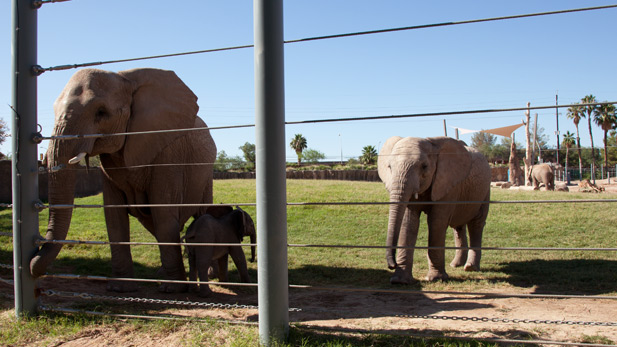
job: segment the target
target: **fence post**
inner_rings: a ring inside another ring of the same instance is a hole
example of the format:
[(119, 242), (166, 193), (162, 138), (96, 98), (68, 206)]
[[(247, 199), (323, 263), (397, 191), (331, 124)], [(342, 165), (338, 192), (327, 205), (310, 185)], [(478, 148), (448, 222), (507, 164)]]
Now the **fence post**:
[(13, 112), (12, 123), (12, 158), (13, 248), (15, 307), (16, 316), (20, 318), (27, 315), (36, 313), (38, 305), (38, 298), (35, 293), (36, 287), (36, 281), (30, 274), (29, 263), (37, 248), (34, 242), (39, 235), (38, 212), (35, 207), (35, 203), (38, 199), (38, 176), (37, 143), (32, 139), (37, 132), (37, 78), (33, 68), (36, 64), (37, 56), (37, 9), (32, 5), (32, 1), (12, 0), (12, 105)]
[(256, 131), (256, 183), (257, 205), (258, 282), (259, 328), (260, 343), (267, 346), (278, 345), (286, 339), (289, 331), (288, 302), (287, 231), (286, 197), (285, 124), (283, 27), (283, 0), (254, 0), (254, 36)]

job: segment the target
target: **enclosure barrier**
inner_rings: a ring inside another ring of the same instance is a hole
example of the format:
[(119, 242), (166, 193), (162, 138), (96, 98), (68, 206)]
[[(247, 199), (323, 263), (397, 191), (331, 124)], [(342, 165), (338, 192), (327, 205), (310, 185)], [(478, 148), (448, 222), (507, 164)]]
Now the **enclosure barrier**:
[[(288, 312), (295, 310), (288, 307), (287, 288), (397, 293), (428, 293), (429, 291), (382, 290), (361, 288), (336, 288), (287, 284), (286, 273), (288, 267), (272, 269), (271, 262), (287, 262), (286, 247), (316, 247), (389, 248), (384, 246), (287, 244), (285, 219), (287, 206), (385, 204), (389, 202), (345, 203), (285, 203), (284, 170), (284, 126), (297, 124), (403, 118), (555, 108), (551, 106), (382, 116), (311, 120), (285, 123), (282, 81), (282, 44), (380, 33), (502, 20), (613, 8), (617, 5), (605, 6), (455, 22), (433, 24), (285, 41), (282, 37), (282, 1), (255, 0), (255, 46), (250, 45), (129, 59), (41, 68), (36, 61), (36, 8), (47, 3), (61, 2), (65, 0), (29, 1), (13, 0), (13, 128), (13, 204), (4, 207), (13, 207), (14, 265), (0, 264), (1, 268), (14, 269), (14, 282), (2, 279), (1, 284), (14, 285), (16, 315), (41, 311), (80, 312), (76, 310), (42, 307), (35, 295), (35, 283), (26, 266), (39, 245), (45, 243), (84, 244), (109, 245), (114, 243), (92, 241), (50, 240), (32, 241), (39, 238), (37, 213), (44, 208), (112, 208), (173, 206), (167, 204), (155, 205), (46, 205), (38, 202), (36, 151), (36, 144), (43, 140), (56, 139), (69, 140), (74, 138), (120, 136), (117, 134), (95, 134), (66, 137), (43, 137), (36, 128), (36, 76), (44, 72), (89, 66), (201, 53), (208, 53), (254, 47), (256, 60), (257, 118), (256, 125), (258, 158), (264, 171), (257, 171), (257, 202), (259, 238), (257, 244), (260, 248), (259, 283), (260, 338), (264, 344), (283, 339), (288, 328)], [(155, 304), (176, 305), (191, 305), (220, 308), (213, 303), (198, 303), (123, 297), (97, 296), (85, 293), (74, 293), (42, 290), (43, 296), (61, 296), (84, 299), (136, 301)], [(590, 296), (453, 292), (432, 292), (440, 294), (498, 296), (518, 296), (530, 298), (562, 298), (617, 299), (612, 296)], [(613, 248), (481, 247), (486, 250), (617, 251)], [(513, 323), (600, 325), (615, 326), (612, 322), (581, 322), (513, 319)], [(490, 201), (490, 203), (550, 203), (613, 202), (617, 200), (589, 199), (554, 201)], [(80, 280), (120, 280), (107, 277), (64, 274), (47, 274), (46, 278), (66, 278)], [(465, 320), (495, 322), (493, 318), (482, 317), (432, 316), (409, 316), (413, 318)], [(568, 342), (511, 340), (520, 343), (552, 343), (566, 345), (572, 344)], [(255, 286), (250, 284), (186, 281), (178, 281), (184, 283), (204, 283)], [(116, 317), (149, 319), (153, 316), (125, 315), (110, 315)], [(210, 130), (249, 127), (254, 125), (206, 128)], [(168, 243), (122, 243), (140, 245), (172, 245)], [(164, 282), (160, 280), (136, 279), (123, 280), (143, 282)], [(277, 191), (277, 197), (267, 196), (267, 191)], [(412, 247), (416, 249), (434, 249), (434, 247)], [(123, 133), (131, 136), (145, 133)], [(487, 203), (467, 201), (457, 203)], [(246, 305), (248, 309), (254, 309), (255, 305)], [(255, 204), (228, 204), (234, 206)], [(445, 249), (462, 249), (455, 247), (445, 247)], [(511, 342), (499, 338), (498, 342)], [(165, 319), (182, 319), (169, 316)], [(180, 129), (185, 131), (202, 129)]]

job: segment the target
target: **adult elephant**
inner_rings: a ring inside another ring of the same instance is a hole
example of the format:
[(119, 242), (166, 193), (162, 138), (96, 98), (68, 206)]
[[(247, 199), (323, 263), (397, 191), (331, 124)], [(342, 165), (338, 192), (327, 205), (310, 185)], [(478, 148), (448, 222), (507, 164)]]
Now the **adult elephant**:
[[(486, 158), (474, 149), (465, 146), (464, 142), (446, 137), (422, 138), (408, 137), (404, 138), (396, 136), (388, 139), (381, 150), (378, 159), (378, 173), (390, 195), (390, 206), (387, 239), (387, 247), (414, 247), (417, 239), (420, 213), (424, 212), (427, 216), (430, 247), (444, 247), (447, 227), (452, 226), (455, 231), (455, 246), (467, 248), (466, 226), (469, 230), (471, 248), (481, 247), (483, 229), (489, 208), (491, 172)], [(389, 281), (394, 284), (408, 284), (412, 282), (413, 248), (401, 248), (396, 255), (396, 248), (388, 248), (386, 256), (388, 267), (396, 271)], [(431, 281), (449, 278), (445, 270), (445, 249), (428, 249), (429, 270), (426, 279)], [(481, 251), (476, 249), (468, 251), (458, 249), (451, 266), (456, 267), (464, 265), (465, 271), (478, 271), (480, 266)], [(404, 202), (446, 202), (448, 201), (487, 201), (487, 203), (447, 204), (415, 204), (405, 205)]]
[[(139, 207), (123, 207), (105, 208), (104, 213), (110, 242), (130, 242), (129, 214), (136, 217), (159, 242), (180, 242), (180, 232), (188, 218), (205, 213), (205, 207), (144, 207), (143, 204), (192, 204), (212, 202), (213, 163), (216, 155), (216, 146), (208, 130), (180, 131), (130, 135), (125, 133), (174, 129), (205, 128), (206, 124), (197, 116), (197, 96), (171, 71), (152, 69), (134, 69), (116, 73), (94, 69), (83, 69), (73, 75), (54, 104), (55, 117), (54, 136), (95, 134), (119, 134), (114, 136), (90, 137), (68, 140), (55, 139), (50, 142), (46, 157), (49, 174), (49, 204), (71, 205), (74, 199), (75, 173), (74, 166), (84, 158), (99, 155), (104, 175), (103, 196), (105, 205), (143, 205)], [(180, 246), (159, 246), (163, 272), (167, 279), (185, 280), (186, 276)], [(50, 211), (46, 240), (65, 240), (70, 225), (72, 209), (52, 209)], [(112, 272), (114, 277), (133, 277), (133, 264), (129, 245), (111, 245)], [(31, 261), (30, 268), (33, 277), (41, 276), (60, 251), (62, 245), (44, 244)], [(136, 290), (136, 286), (129, 282), (112, 282), (108, 283), (108, 290), (122, 292)], [(188, 287), (183, 284), (162, 284), (159, 290), (167, 292), (185, 291)]]
[(554, 190), (555, 187), (554, 182), (554, 172), (552, 166), (544, 163), (542, 164), (533, 165), (529, 173), (528, 180), (530, 184), (533, 184), (535, 190), (539, 190), (540, 184), (544, 184), (547, 190)]

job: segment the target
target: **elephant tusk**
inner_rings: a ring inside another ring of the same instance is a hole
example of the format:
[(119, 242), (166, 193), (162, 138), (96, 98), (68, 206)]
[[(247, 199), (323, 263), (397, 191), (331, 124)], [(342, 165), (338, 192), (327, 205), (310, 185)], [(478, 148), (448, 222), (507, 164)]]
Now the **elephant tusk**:
[(85, 152), (81, 152), (76, 156), (72, 158), (67, 162), (70, 164), (76, 164), (80, 162), (80, 161), (86, 157), (87, 153)]
[(414, 193), (416, 194), (414, 196), (417, 201), (418, 198), (418, 193)]

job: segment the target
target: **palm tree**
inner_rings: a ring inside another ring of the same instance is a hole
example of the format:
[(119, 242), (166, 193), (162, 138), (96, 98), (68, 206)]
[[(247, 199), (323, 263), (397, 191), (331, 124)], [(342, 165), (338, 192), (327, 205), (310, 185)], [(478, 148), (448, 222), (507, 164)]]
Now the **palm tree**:
[(370, 165), (375, 163), (377, 159), (377, 152), (374, 146), (370, 145), (368, 145), (364, 147), (363, 148), (362, 156), (360, 158), (360, 162), (365, 165)]
[(590, 137), (591, 145), (591, 150), (592, 166), (591, 177), (595, 184), (595, 166), (596, 168), (595, 153), (592, 131), (591, 122), (594, 111), (597, 107), (596, 105), (590, 105), (596, 103), (595, 96), (590, 94), (581, 99), (582, 104), (591, 104), (589, 105), (582, 106), (583, 113), (586, 113), (586, 118), (587, 118)]
[(290, 146), (296, 153), (298, 157), (298, 166), (300, 166), (301, 162), (302, 155), (302, 151), (307, 148), (307, 141), (302, 134), (295, 134), (295, 135), (291, 142), (290, 141)]
[(617, 126), (617, 118), (615, 109), (615, 105), (611, 104), (604, 104), (598, 106), (594, 111), (594, 121), (597, 125), (601, 127), (604, 132), (604, 137), (603, 141), (604, 145), (604, 164), (607, 169), (608, 167), (608, 156), (607, 135), (610, 130)]
[(576, 130), (576, 140), (577, 150), (579, 162), (579, 174), (582, 179), (582, 158), (580, 141), (579, 132), (579, 127), (578, 127), (581, 117), (584, 117), (584, 114), (582, 112), (582, 107), (578, 103), (574, 103), (573, 106), (569, 107), (567, 113), (567, 117), (573, 120)]
[[(568, 131), (564, 134), (564, 136), (562, 142), (562, 146), (566, 148), (565, 167), (565, 173), (566, 177), (568, 177), (568, 162), (569, 150), (574, 144), (575, 146), (575, 141), (574, 134)], [(569, 182), (567, 178), (566, 179)]]

